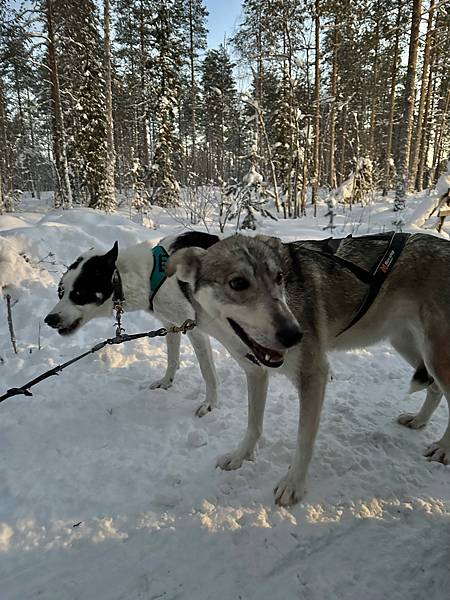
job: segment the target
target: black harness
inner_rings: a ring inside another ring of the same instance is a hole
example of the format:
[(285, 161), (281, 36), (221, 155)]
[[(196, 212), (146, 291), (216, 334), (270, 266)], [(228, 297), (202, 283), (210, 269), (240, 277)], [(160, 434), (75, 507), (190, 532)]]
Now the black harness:
[(351, 321), (345, 328), (337, 334), (340, 335), (352, 327), (366, 314), (379, 292), (385, 280), (403, 251), (405, 245), (411, 234), (403, 233), (390, 232), (385, 234), (358, 236), (358, 239), (388, 241), (387, 247), (382, 257), (374, 266), (370, 271), (368, 271), (349, 261), (336, 255), (343, 240), (354, 237), (350, 235), (345, 238), (329, 238), (325, 240), (322, 249), (317, 252), (330, 258), (350, 271), (361, 281), (369, 286), (367, 293)]

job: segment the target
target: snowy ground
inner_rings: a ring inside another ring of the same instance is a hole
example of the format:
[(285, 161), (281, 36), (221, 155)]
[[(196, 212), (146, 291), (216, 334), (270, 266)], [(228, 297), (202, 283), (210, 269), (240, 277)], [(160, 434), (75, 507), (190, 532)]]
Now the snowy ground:
[[(265, 437), (255, 462), (246, 462), (239, 471), (223, 472), (215, 469), (215, 458), (235, 446), (246, 424), (245, 378), (220, 344), (212, 342), (220, 381), (221, 408), (198, 420), (193, 414), (205, 391), (190, 343), (183, 343), (181, 368), (171, 391), (149, 390), (148, 385), (162, 374), (166, 360), (163, 340), (112, 347), (33, 388), (33, 398), (15, 397), (0, 404), (0, 600), (176, 600), (386, 600), (443, 600), (450, 590), (450, 467), (428, 462), (421, 455), (427, 444), (438, 439), (446, 426), (447, 408), (441, 404), (427, 430), (411, 431), (394, 422), (398, 413), (417, 410), (424, 396), (405, 396), (412, 370), (386, 345), (331, 356), (334, 376), (328, 390), (305, 500), (290, 511), (273, 506), (272, 488), (288, 467), (296, 439), (298, 403), (292, 386), (280, 376), (272, 377), (266, 414)], [(77, 354), (113, 333), (112, 319), (93, 322), (71, 338), (62, 338), (43, 325), (38, 350), (39, 322), (56, 301), (56, 285), (62, 271), (80, 252), (94, 245), (107, 249), (117, 238), (122, 247), (182, 230), (180, 224), (164, 214), (153, 215), (160, 228), (149, 231), (121, 215), (105, 217), (84, 208), (62, 213), (28, 205), (29, 210), (0, 218), (0, 285), (13, 281), (14, 312), (19, 354), (11, 353), (4, 301), (0, 301), (0, 393)], [(335, 235), (392, 230), (392, 204), (380, 204), (339, 214)], [(325, 236), (325, 206), (316, 218), (266, 224), (262, 230), (288, 239)], [(124, 319), (128, 333), (159, 326), (150, 315), (132, 314)], [(412, 201), (402, 217), (407, 223), (421, 199)]]

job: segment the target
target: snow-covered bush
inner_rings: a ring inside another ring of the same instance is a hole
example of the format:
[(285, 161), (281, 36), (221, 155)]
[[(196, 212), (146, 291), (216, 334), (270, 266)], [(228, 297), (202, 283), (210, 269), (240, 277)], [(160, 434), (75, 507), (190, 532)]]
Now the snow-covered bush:
[(257, 171), (255, 166), (251, 165), (248, 172), (243, 176), (242, 181), (224, 185), (222, 189), (222, 199), (220, 208), (219, 223), (221, 231), (224, 230), (226, 222), (236, 218), (236, 230), (243, 229), (250, 229), (255, 230), (258, 218), (257, 216), (275, 218), (270, 212), (267, 206), (271, 196), (267, 188), (264, 184), (262, 175)]
[(372, 160), (363, 157), (358, 159), (355, 170), (351, 172), (348, 178), (337, 188), (331, 192), (331, 199), (335, 202), (351, 204), (358, 203), (365, 205), (373, 201), (374, 185), (374, 173)]

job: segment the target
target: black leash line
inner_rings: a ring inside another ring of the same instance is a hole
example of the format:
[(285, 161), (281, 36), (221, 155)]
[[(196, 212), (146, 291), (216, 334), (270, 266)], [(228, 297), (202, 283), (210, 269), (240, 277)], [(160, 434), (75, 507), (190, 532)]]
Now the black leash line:
[(98, 343), (89, 350), (74, 358), (49, 370), (23, 385), (22, 387), (9, 389), (4, 395), (0, 396), (0, 403), (13, 396), (21, 395), (32, 396), (29, 388), (52, 376), (57, 375), (64, 369), (85, 357), (98, 351), (109, 345), (115, 345), (145, 337), (150, 338), (161, 336), (165, 336), (170, 333), (185, 333), (195, 327), (195, 321), (188, 319), (180, 326), (174, 326), (168, 329), (164, 328), (148, 332), (133, 334), (121, 334)]

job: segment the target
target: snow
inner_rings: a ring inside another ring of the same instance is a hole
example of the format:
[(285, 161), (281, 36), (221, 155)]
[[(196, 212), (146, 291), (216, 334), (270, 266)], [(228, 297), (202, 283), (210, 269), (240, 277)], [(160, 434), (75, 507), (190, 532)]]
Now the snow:
[(413, 213), (411, 217), (410, 224), (411, 226), (419, 228), (423, 227), (429, 218), (431, 214), (439, 205), (441, 198), (439, 195), (434, 194), (429, 196), (428, 195), (424, 196), (422, 200)]
[(249, 171), (243, 177), (243, 183), (250, 187), (251, 186), (253, 186), (261, 184), (263, 180), (263, 176), (256, 169), (254, 165), (251, 165)]
[[(190, 344), (183, 339), (180, 370), (171, 390), (149, 390), (149, 383), (161, 377), (166, 361), (164, 340), (157, 339), (108, 348), (33, 388), (33, 397), (13, 397), (0, 405), (0, 596), (2, 600), (91, 600), (181, 599), (186, 600), (269, 600), (278, 599), (325, 600), (441, 600), (449, 595), (448, 547), (450, 518), (450, 468), (421, 457), (427, 444), (439, 438), (447, 422), (447, 407), (440, 406), (426, 430), (410, 431), (394, 422), (399, 412), (418, 410), (424, 395), (406, 396), (411, 370), (387, 344), (331, 356), (334, 378), (329, 384), (305, 500), (288, 511), (273, 505), (272, 488), (288, 467), (296, 440), (298, 404), (293, 386), (279, 375), (271, 378), (264, 436), (255, 462), (246, 462), (240, 470), (225, 473), (215, 468), (216, 457), (232, 448), (240, 439), (246, 423), (245, 378), (218, 342), (211, 343), (220, 381), (220, 408), (199, 419), (192, 414), (204, 395), (204, 384)], [(181, 230), (181, 224), (155, 207), (151, 215), (160, 228), (149, 230), (118, 214), (106, 216), (88, 209), (48, 212), (36, 208), (0, 218), (1, 284), (15, 284), (20, 293), (13, 312), (19, 351), (15, 357), (10, 346), (4, 303), (0, 303), (1, 394), (113, 334), (112, 319), (92, 321), (71, 338), (62, 338), (44, 325), (37, 343), (39, 322), (55, 303), (58, 277), (80, 252), (94, 246), (106, 251), (117, 238), (123, 247), (148, 239), (155, 240)], [(392, 198), (366, 207), (336, 207), (336, 236), (393, 229)], [(319, 206), (319, 217), (263, 222), (262, 232), (289, 239), (326, 237), (326, 205)], [(149, 314), (124, 314), (128, 333), (160, 327)], [(409, 199), (403, 218), (408, 223), (421, 198)]]
[(449, 193), (450, 187), (450, 160), (447, 164), (447, 171), (440, 175), (436, 184), (436, 193), (440, 196), (444, 196)]

